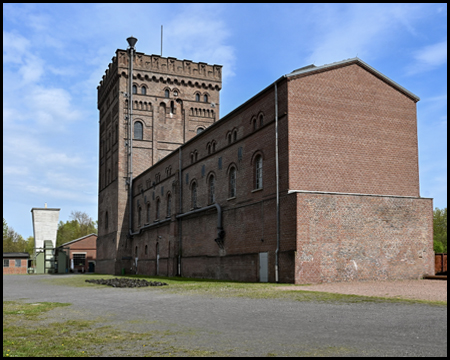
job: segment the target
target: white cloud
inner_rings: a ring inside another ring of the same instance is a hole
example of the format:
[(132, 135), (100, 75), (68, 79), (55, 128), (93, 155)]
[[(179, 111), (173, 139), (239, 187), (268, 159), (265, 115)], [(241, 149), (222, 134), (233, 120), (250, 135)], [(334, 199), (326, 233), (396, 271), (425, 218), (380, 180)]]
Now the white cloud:
[(321, 4), (316, 7), (312, 23), (314, 28), (311, 32), (313, 35), (311, 49), (310, 62), (320, 65), (340, 60), (358, 57), (370, 62), (370, 57), (374, 57), (393, 37), (394, 31), (399, 31), (402, 27), (411, 33), (415, 32), (410, 22), (419, 14), (420, 7), (409, 4), (355, 4), (338, 6), (334, 4)]
[(407, 67), (407, 74), (412, 75), (423, 72), (432, 70), (447, 63), (447, 40), (431, 45), (426, 46), (420, 49), (414, 53), (415, 62)]
[[(227, 44), (230, 33), (220, 16), (221, 6), (208, 4), (192, 4), (185, 7), (184, 11), (179, 12), (164, 29), (164, 36), (169, 48), (165, 53), (178, 53), (177, 57), (183, 59), (188, 59), (194, 61), (203, 61), (213, 64), (218, 64), (223, 65), (223, 82), (228, 77), (234, 75), (235, 51), (233, 46)], [(163, 48), (163, 56), (165, 55)]]

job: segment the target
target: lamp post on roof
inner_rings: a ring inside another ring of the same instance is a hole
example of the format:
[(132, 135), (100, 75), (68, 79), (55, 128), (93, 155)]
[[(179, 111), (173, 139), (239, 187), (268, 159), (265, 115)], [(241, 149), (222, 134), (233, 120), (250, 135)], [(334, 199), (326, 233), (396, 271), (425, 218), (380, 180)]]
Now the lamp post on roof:
[(129, 140), (128, 143), (128, 164), (129, 168), (128, 177), (129, 201), (129, 234), (130, 238), (133, 234), (132, 223), (132, 211), (133, 207), (132, 196), (132, 177), (133, 179), (132, 170), (132, 129), (133, 124), (132, 121), (132, 109), (133, 105), (132, 101), (133, 89), (133, 56), (135, 52), (135, 46), (137, 39), (132, 36), (126, 39), (129, 45), (128, 49), (129, 57), (129, 74), (128, 107)]

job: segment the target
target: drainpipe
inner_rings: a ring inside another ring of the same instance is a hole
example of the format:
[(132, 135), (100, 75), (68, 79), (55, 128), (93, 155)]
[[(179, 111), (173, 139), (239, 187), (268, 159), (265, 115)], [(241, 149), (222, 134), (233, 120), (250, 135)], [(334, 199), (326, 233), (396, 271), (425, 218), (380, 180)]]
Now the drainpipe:
[(277, 219), (276, 220), (277, 242), (277, 247), (275, 253), (275, 280), (278, 284), (279, 280), (279, 260), (280, 238), (280, 211), (279, 188), (279, 169), (278, 146), (278, 103), (277, 88), (277, 84), (275, 81), (275, 151), (276, 173), (276, 210), (277, 214), (276, 215)]
[(131, 236), (135, 235), (139, 233), (139, 231), (133, 233), (132, 229), (133, 227), (133, 204), (132, 179), (132, 133), (132, 105), (133, 107), (132, 98), (132, 92), (133, 70), (133, 53), (135, 50), (134, 46), (137, 41), (137, 39), (133, 37), (129, 37), (127, 40), (129, 44), (130, 63), (129, 74), (129, 105), (128, 103), (129, 111), (129, 140), (128, 144), (129, 148), (128, 155), (129, 153), (129, 172), (128, 176), (129, 194), (129, 235)]
[[(182, 154), (181, 145), (179, 148), (179, 213), (181, 214), (183, 209), (182, 204)], [(177, 217), (178, 221), (179, 240), (178, 259), (178, 264), (177, 275), (181, 277), (181, 262), (182, 240), (182, 223), (181, 218)]]

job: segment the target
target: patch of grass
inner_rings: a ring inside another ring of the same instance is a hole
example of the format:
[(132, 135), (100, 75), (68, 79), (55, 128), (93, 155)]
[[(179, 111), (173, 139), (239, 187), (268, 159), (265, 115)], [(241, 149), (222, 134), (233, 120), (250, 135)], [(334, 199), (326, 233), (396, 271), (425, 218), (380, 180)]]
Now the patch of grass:
[[(447, 301), (437, 301), (417, 300), (387, 297), (378, 297), (342, 294), (313, 291), (307, 291), (297, 290), (300, 285), (294, 285), (292, 290), (283, 290), (277, 289), (282, 286), (285, 287), (290, 284), (258, 283), (249, 283), (234, 281), (203, 279), (197, 279), (178, 277), (148, 276), (141, 275), (128, 275), (123, 278), (142, 278), (151, 281), (161, 281), (166, 283), (170, 286), (136, 288), (137, 291), (162, 291), (176, 294), (191, 295), (198, 295), (214, 297), (242, 297), (256, 299), (284, 299), (298, 301), (310, 301), (332, 303), (361, 303), (365, 302), (386, 303), (425, 304), (440, 306), (447, 306)], [(60, 276), (62, 277), (49, 278), (42, 280), (56, 284), (66, 285), (80, 287), (80, 286), (87, 287), (106, 288), (106, 286), (88, 283), (85, 282), (86, 279), (104, 279), (119, 278), (123, 276), (95, 274), (87, 274), (68, 277)]]
[(3, 357), (54, 357), (123, 356), (210, 356), (214, 354), (221, 356), (217, 352), (200, 349), (187, 349), (175, 346), (176, 335), (180, 335), (180, 332), (154, 330), (149, 332), (137, 333), (114, 328), (108, 325), (101, 325), (95, 320), (69, 320), (61, 322), (52, 322), (43, 324), (47, 311), (60, 306), (67, 306), (71, 304), (49, 303), (41, 303), (33, 304), (16, 301), (8, 301), (4, 303), (3, 321)]

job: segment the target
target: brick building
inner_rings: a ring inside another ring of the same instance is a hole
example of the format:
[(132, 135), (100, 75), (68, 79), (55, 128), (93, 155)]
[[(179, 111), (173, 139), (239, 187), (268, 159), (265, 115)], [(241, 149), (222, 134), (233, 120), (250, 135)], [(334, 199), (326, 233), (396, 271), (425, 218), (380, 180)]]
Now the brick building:
[(63, 244), (57, 248), (59, 248), (67, 253), (69, 265), (69, 269), (74, 272), (94, 272), (96, 263), (97, 255), (97, 234), (90, 234)]
[[(143, 274), (274, 282), (309, 283), (355, 280), (416, 278), (434, 271), (432, 199), (421, 198), (419, 191), (416, 104), (419, 98), (357, 58), (317, 67), (310, 65), (283, 76), (224, 117), (218, 120), (221, 66), (135, 53), (131, 70), (126, 50), (118, 50), (98, 88), (98, 107), (100, 112), (99, 235), (97, 242), (97, 272), (118, 274), (124, 269)], [(130, 70), (133, 75), (132, 89), (128, 86)]]
[(8, 253), (3, 253), (3, 274), (27, 274), (28, 264), (30, 256), (29, 253), (23, 252), (12, 252)]

